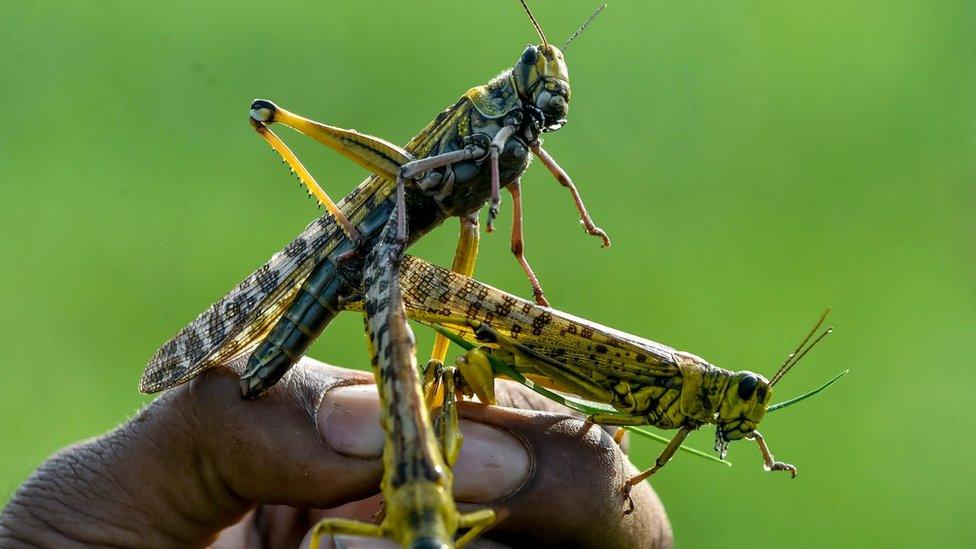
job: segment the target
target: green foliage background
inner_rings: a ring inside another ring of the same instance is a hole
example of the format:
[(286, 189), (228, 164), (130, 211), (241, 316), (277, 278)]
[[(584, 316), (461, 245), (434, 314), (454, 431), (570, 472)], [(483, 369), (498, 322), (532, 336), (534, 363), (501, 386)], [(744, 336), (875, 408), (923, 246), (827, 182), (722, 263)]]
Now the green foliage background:
[[(569, 125), (546, 143), (577, 181), (594, 217), (615, 239), (609, 251), (579, 230), (568, 194), (536, 165), (525, 178), (527, 251), (555, 306), (701, 355), (723, 367), (771, 372), (826, 305), (834, 306), (835, 334), (779, 386), (779, 398), (798, 394), (845, 367), (853, 374), (820, 398), (767, 419), (763, 430), (777, 455), (800, 466), (798, 480), (763, 473), (754, 446), (732, 445), (732, 470), (683, 455), (653, 482), (669, 509), (678, 540), (684, 546), (830, 546), (857, 540), (865, 546), (953, 545), (976, 536), (972, 515), (974, 366), (974, 159), (976, 155), (976, 4), (967, 1), (615, 2), (567, 53), (574, 89)], [(516, 2), (418, 3), (267, 3), (6, 2), (0, 20), (0, 247), (4, 264), (0, 272), (0, 491), (5, 499), (37, 464), (57, 448), (112, 428), (148, 400), (135, 390), (142, 367), (157, 346), (282, 246), (317, 213), (246, 120), (250, 99), (265, 96), (318, 119), (403, 142), (460, 94), (513, 63), (533, 33)], [(328, 190), (340, 197), (365, 176), (361, 169), (297, 136), (285, 134)], [(335, 321), (310, 354), (338, 365), (367, 367), (359, 317)], [(529, 296), (504, 232), (484, 237), (478, 278)], [(593, 2), (536, 2), (537, 15), (556, 44), (594, 9)], [(441, 264), (448, 263), (456, 233), (453, 222), (411, 250)], [(646, 466), (661, 447), (635, 440), (634, 460)], [(711, 447), (708, 430), (691, 441), (700, 448)]]

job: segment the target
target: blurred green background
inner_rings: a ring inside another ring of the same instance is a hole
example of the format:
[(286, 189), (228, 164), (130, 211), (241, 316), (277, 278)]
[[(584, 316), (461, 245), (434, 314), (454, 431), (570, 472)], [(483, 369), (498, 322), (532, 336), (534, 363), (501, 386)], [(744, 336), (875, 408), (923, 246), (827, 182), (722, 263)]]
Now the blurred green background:
[[(615, 240), (609, 251), (579, 230), (569, 195), (537, 165), (524, 177), (528, 255), (556, 307), (702, 355), (721, 367), (771, 372), (827, 304), (838, 330), (778, 387), (779, 399), (802, 392), (847, 367), (854, 373), (821, 397), (766, 420), (763, 431), (777, 454), (801, 467), (797, 481), (763, 473), (755, 447), (740, 442), (731, 448), (732, 470), (683, 454), (655, 480), (682, 546), (821, 546), (856, 541), (865, 546), (957, 545), (976, 536), (972, 515), (975, 340), (976, 4), (966, 1), (829, 2), (615, 2), (567, 52), (574, 92), (569, 126), (547, 138), (547, 147), (575, 178), (594, 217)], [(317, 212), (246, 122), (250, 99), (265, 96), (312, 117), (402, 143), (459, 95), (512, 64), (534, 33), (516, 2), (416, 3), (266, 3), (4, 2), (0, 20), (0, 100), (5, 128), (0, 133), (0, 344), (4, 357), (0, 382), (0, 488), (4, 501), (33, 468), (57, 448), (112, 428), (148, 400), (135, 390), (143, 365), (159, 344), (290, 240)], [(362, 169), (290, 132), (284, 134), (333, 196), (340, 197), (364, 177)], [(367, 367), (359, 318), (349, 314), (332, 324), (310, 354), (335, 364)], [(477, 276), (493, 285), (530, 295), (503, 233), (485, 236)], [(557, 45), (592, 11), (595, 2), (534, 2), (537, 16)], [(457, 235), (453, 221), (411, 251), (445, 265)], [(634, 460), (645, 467), (661, 447), (635, 440)], [(711, 429), (695, 435), (693, 445), (711, 448)], [(507, 196), (501, 226), (511, 217)], [(425, 353), (431, 332), (420, 330)]]

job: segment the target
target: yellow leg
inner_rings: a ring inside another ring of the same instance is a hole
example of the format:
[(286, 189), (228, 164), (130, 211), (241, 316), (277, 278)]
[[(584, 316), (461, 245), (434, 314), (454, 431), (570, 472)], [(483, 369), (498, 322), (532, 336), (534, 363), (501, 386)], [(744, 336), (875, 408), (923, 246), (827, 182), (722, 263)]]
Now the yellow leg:
[[(449, 466), (453, 466), (458, 456), (463, 440), (458, 423), (456, 403), (457, 397), (457, 369), (453, 367), (445, 367), (444, 363), (450, 343), (448, 338), (439, 333), (435, 337), (431, 356), (424, 379), (424, 388), (425, 398), (429, 406), (441, 399), (442, 409), (436, 421), (443, 454)], [(474, 272), (480, 241), (480, 231), (478, 214), (460, 217), (460, 233), (451, 270), (469, 277)], [(440, 371), (432, 376), (428, 375), (431, 370)], [(435, 377), (438, 381), (427, 381)]]
[(439, 400), (443, 398), (442, 393), (442, 374), (444, 363), (431, 359), (423, 368), (421, 375), (421, 386), (425, 401), (425, 405), (429, 409), (433, 408)]
[(496, 404), (494, 389), (494, 373), (484, 348), (479, 348), (472, 349), (456, 360), (456, 367), (468, 388), (476, 395), (482, 403), (492, 405)]
[(380, 525), (369, 523), (338, 518), (330, 518), (320, 521), (314, 528), (309, 545), (310, 549), (318, 549), (322, 538), (338, 534), (343, 535), (350, 535), (381, 538), (386, 537), (386, 533)]
[(455, 541), (455, 547), (460, 548), (464, 545), (472, 540), (482, 533), (493, 524), (496, 518), (494, 511), (487, 509), (483, 509), (459, 516), (459, 528), (469, 528), (469, 530)]
[(251, 119), (262, 124), (280, 123), (292, 128), (331, 148), (373, 173), (394, 182), (402, 166), (413, 160), (412, 156), (402, 148), (383, 139), (351, 130), (331, 126), (311, 120), (282, 108), (269, 101), (260, 99), (253, 102), (251, 108)]
[(470, 150), (462, 150), (417, 160), (406, 150), (386, 140), (354, 130), (340, 128), (315, 121), (289, 111), (267, 100), (257, 99), (251, 105), (251, 121), (264, 126), (277, 122), (296, 130), (329, 147), (376, 175), (395, 182), (399, 174), (407, 178), (411, 178), (422, 172), (459, 161), (481, 157), (487, 154), (487, 150), (481, 147), (476, 147)]
[[(451, 271), (467, 276), (473, 276), (479, 247), (480, 235), (479, 221), (476, 213), (469, 216), (461, 217), (459, 238)], [(431, 360), (444, 363), (450, 342), (448, 338), (438, 333), (435, 337)]]
[(463, 437), (460, 431), (457, 407), (457, 370), (453, 367), (443, 367), (441, 371), (441, 383), (443, 387), (443, 397), (441, 411), (435, 421), (435, 427), (441, 446), (443, 456), (449, 467), (453, 467), (459, 454), (463, 441)]
[(686, 426), (681, 428), (655, 461), (655, 464), (650, 468), (628, 480), (626, 485), (632, 486), (641, 482), (655, 473), (667, 464), (682, 444), (685, 439), (694, 429), (694, 427)]
[(277, 135), (261, 122), (256, 121), (252, 118), (251, 123), (259, 135), (269, 143), (274, 150), (278, 153), (309, 191), (336, 219), (348, 237), (355, 242), (360, 242), (362, 238), (361, 234), (341, 211), (336, 204), (320, 186), (298, 158)]
[(318, 184), (297, 157), (267, 125), (277, 122), (296, 130), (337, 151), (374, 174), (396, 182), (403, 166), (415, 159), (403, 149), (385, 140), (355, 131), (322, 124), (286, 110), (269, 101), (258, 99), (251, 104), (250, 119), (252, 126), (281, 156), (305, 185), (338, 221), (348, 236), (356, 242), (361, 242), (362, 238), (358, 231), (342, 213), (334, 202)]
[(614, 434), (613, 437), (614, 442), (619, 446), (621, 445), (625, 436), (627, 432), (624, 428), (618, 428)]
[[(314, 528), (310, 542), (309, 549), (319, 549), (322, 539), (336, 535), (347, 535), (380, 538), (389, 538), (389, 532), (383, 526), (370, 523), (338, 518), (331, 518), (320, 521)], [(458, 530), (469, 529), (455, 541), (455, 547), (460, 548), (480, 535), (495, 522), (496, 514), (492, 509), (481, 509), (470, 513), (459, 515), (457, 524)]]
[(608, 426), (640, 426), (648, 424), (648, 419), (646, 415), (631, 415), (624, 413), (609, 412), (601, 414), (592, 414), (586, 420), (591, 423)]

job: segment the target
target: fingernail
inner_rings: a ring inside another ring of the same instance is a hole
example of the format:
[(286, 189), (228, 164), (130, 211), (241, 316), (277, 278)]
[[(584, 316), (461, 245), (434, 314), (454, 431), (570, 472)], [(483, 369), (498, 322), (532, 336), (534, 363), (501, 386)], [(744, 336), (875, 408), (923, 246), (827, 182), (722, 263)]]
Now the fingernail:
[[(460, 425), (464, 440), (454, 471), (454, 495), (460, 501), (482, 503), (500, 500), (516, 492), (530, 476), (532, 464), (529, 451), (520, 439), (499, 428), (467, 420), (461, 420)], [(384, 435), (380, 422), (380, 407), (375, 385), (357, 385), (335, 388), (326, 393), (317, 413), (319, 429), (328, 446), (339, 453), (353, 457), (369, 459), (380, 457), (383, 449)]]
[(327, 392), (321, 403), (317, 413), (318, 426), (321, 434), (329, 447), (341, 454), (359, 458), (376, 458), (383, 452), (384, 436), (380, 420), (380, 405), (375, 385), (367, 384), (333, 388)]
[(461, 420), (460, 424), (463, 437), (463, 444), (454, 471), (454, 496), (460, 501), (476, 503), (485, 503), (500, 500), (514, 493), (525, 483), (531, 472), (531, 461), (529, 451), (521, 440), (509, 433), (498, 428), (467, 420)]

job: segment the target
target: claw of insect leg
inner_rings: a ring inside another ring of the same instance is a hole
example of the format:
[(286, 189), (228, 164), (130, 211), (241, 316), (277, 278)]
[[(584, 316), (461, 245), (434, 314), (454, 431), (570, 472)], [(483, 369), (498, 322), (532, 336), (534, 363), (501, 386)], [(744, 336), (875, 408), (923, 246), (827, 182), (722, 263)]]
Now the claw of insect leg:
[(631, 493), (631, 491), (634, 485), (628, 480), (623, 487), (623, 495), (627, 502), (627, 507), (622, 514), (622, 516), (626, 516), (633, 513), (635, 510), (635, 505)]

